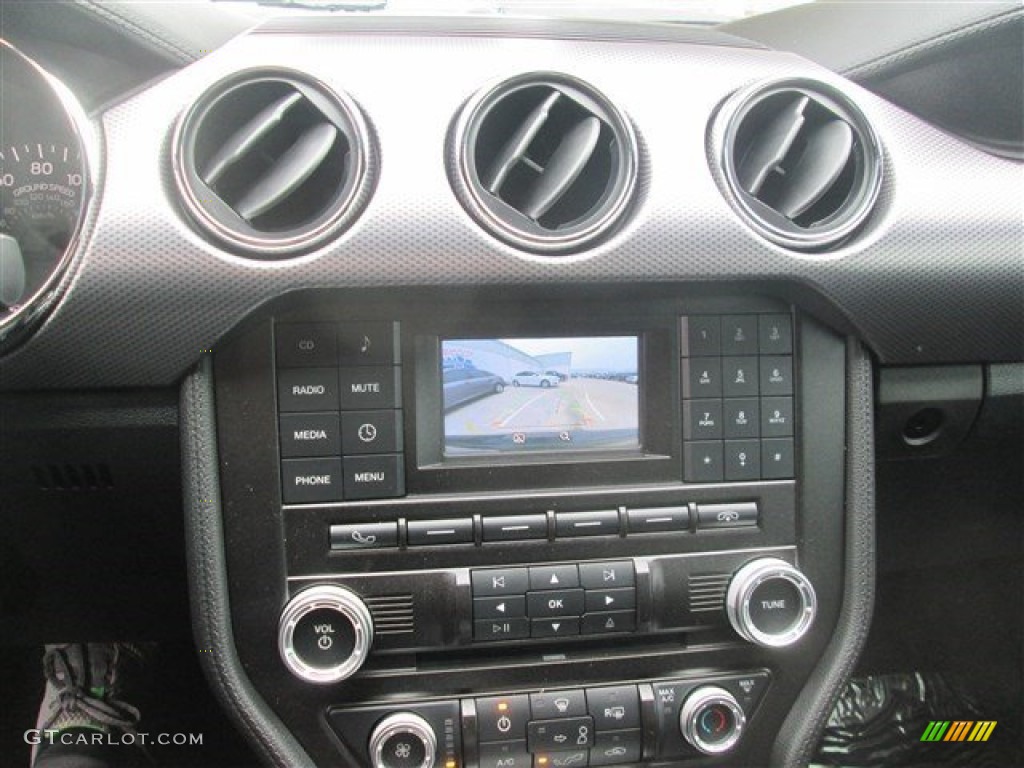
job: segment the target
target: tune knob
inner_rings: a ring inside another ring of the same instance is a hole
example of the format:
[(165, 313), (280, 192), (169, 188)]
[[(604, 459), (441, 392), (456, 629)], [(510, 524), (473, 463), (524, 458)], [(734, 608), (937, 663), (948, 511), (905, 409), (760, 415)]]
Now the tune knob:
[(407, 712), (400, 712), (384, 718), (375, 728), (371, 736), (369, 747), (373, 768), (434, 768), (437, 745), (436, 736), (432, 727), (420, 716)]
[(278, 642), (281, 658), (292, 673), (306, 682), (325, 684), (344, 680), (356, 673), (365, 661), (373, 639), (373, 624), (371, 615), (363, 601), (353, 592), (342, 587), (330, 585), (320, 585), (304, 590), (293, 597), (284, 609), (279, 622)]
[(738, 570), (730, 582), (726, 604), (728, 617), (735, 630), (743, 637), (753, 643), (767, 647), (784, 647), (797, 642), (810, 628), (816, 613), (816, 594), (810, 582), (797, 568), (782, 560), (775, 558), (762, 558), (748, 563)]
[(728, 691), (716, 686), (704, 686), (694, 690), (686, 699), (680, 711), (680, 729), (687, 742), (704, 754), (718, 754), (729, 750), (737, 743), (745, 726), (745, 715), (733, 696)]

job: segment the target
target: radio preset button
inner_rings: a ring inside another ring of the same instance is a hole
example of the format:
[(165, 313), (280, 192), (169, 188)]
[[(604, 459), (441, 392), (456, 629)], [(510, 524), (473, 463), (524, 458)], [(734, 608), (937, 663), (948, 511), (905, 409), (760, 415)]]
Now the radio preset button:
[(524, 595), (528, 591), (530, 579), (526, 568), (501, 568), (497, 569), (473, 570), (471, 574), (473, 597), (491, 596)]
[(683, 419), (684, 440), (696, 440), (719, 439), (723, 437), (723, 403), (718, 399), (684, 400)]
[(726, 439), (743, 438), (757, 438), (759, 434), (760, 405), (758, 398), (725, 399), (724, 406), (724, 434)]
[(583, 616), (581, 624), (582, 634), (595, 634), (632, 632), (636, 630), (636, 618), (635, 611), (616, 611), (612, 612), (590, 613)]
[(595, 725), (599, 731), (639, 728), (641, 724), (640, 702), (637, 685), (607, 687), (587, 689), (587, 697), (588, 711), (594, 719)]
[(725, 503), (715, 504), (699, 504), (697, 508), (698, 528), (704, 530), (721, 528), (752, 527), (758, 524), (758, 508), (756, 502), (741, 502), (732, 504)]
[(715, 398), (722, 396), (722, 361), (720, 357), (695, 357), (682, 360), (682, 371), (683, 395), (684, 399)]
[(609, 535), (617, 535), (619, 531), (619, 516), (617, 510), (601, 510), (597, 511), (556, 513), (556, 530), (558, 538)]
[(398, 524), (393, 522), (378, 523), (331, 525), (329, 530), (330, 538), (330, 546), (332, 550), (368, 549), (387, 547), (398, 547)]
[(480, 698), (476, 699), (479, 742), (516, 741), (527, 740), (527, 723), (530, 718), (529, 696), (525, 695), (509, 695), (511, 696)]
[(728, 398), (758, 396), (758, 359), (755, 355), (746, 357), (727, 357), (722, 359), (722, 385), (724, 396)]
[(538, 540), (547, 538), (547, 516), (542, 514), (528, 515), (493, 517), (484, 517), (482, 521), (484, 541)]
[(790, 354), (792, 350), (792, 336), (791, 319), (789, 315), (779, 314), (775, 315), (759, 315), (759, 350), (762, 355), (783, 354)]
[(721, 334), (721, 320), (720, 316), (690, 316), (681, 318), (682, 357), (711, 356), (718, 356), (721, 352), (720, 338)]
[(531, 638), (550, 638), (568, 636), (576, 636), (580, 634), (580, 621), (578, 617), (563, 616), (549, 619), (532, 619), (531, 624)]
[(335, 458), (316, 458), (314, 459), (286, 459), (281, 462), (282, 470), (283, 501), (288, 504), (339, 501), (343, 499), (342, 460)]
[(627, 511), (627, 526), (629, 534), (656, 532), (687, 531), (689, 527), (689, 508), (685, 506), (638, 509), (631, 509)]
[(760, 359), (760, 391), (763, 396), (788, 396), (793, 394), (792, 367), (792, 356), (765, 356)]
[(636, 589), (628, 588), (587, 590), (585, 596), (585, 611), (590, 612), (632, 610), (636, 608)]
[(788, 437), (793, 435), (793, 399), (789, 397), (770, 397), (761, 399), (761, 438)]
[(338, 392), (337, 371), (333, 368), (298, 368), (279, 371), (277, 376), (279, 411), (284, 412), (301, 412), (332, 411), (338, 409)]
[(473, 522), (472, 518), (449, 519), (420, 521), (409, 520), (407, 524), (407, 536), (409, 546), (424, 546), (448, 544), (459, 544), (474, 543)]
[(570, 616), (578, 616), (583, 613), (585, 601), (583, 589), (568, 589), (556, 591), (532, 592), (527, 594), (527, 603), (528, 615), (532, 618), (540, 618)]
[(583, 587), (587, 589), (610, 589), (616, 587), (631, 587), (635, 585), (634, 567), (633, 561), (622, 561), (587, 563), (579, 564), (580, 579)]
[(724, 355), (757, 355), (759, 348), (758, 316), (754, 315), (731, 315), (722, 318), (722, 351)]
[(535, 566), (529, 568), (529, 585), (531, 590), (549, 590), (576, 587), (580, 585), (579, 571), (576, 564), (569, 565)]
[(545, 720), (564, 717), (579, 717), (588, 715), (587, 700), (583, 689), (573, 689), (561, 691), (530, 694), (532, 717), (536, 720)]
[(276, 363), (279, 368), (306, 367), (333, 367), (337, 363), (335, 326), (329, 323), (283, 323), (275, 326), (275, 339)]
[(340, 454), (339, 420), (337, 413), (292, 413), (280, 415), (281, 457), (286, 458), (332, 456)]
[(495, 598), (475, 598), (473, 602), (473, 615), (476, 620), (490, 619), (519, 618), (526, 616), (526, 601), (525, 596), (508, 596)]

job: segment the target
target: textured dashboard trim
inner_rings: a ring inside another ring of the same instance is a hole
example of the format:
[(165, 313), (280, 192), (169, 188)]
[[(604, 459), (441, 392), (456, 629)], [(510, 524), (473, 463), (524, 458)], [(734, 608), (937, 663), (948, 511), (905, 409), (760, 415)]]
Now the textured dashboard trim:
[(211, 360), (205, 355), (198, 369), (186, 378), (182, 386), (180, 400), (183, 490), (185, 509), (185, 532), (193, 631), (196, 647), (212, 652), (199, 654), (199, 661), (210, 685), (223, 706), (249, 741), (270, 764), (292, 768), (313, 768), (315, 764), (260, 696), (247, 677), (237, 653), (231, 621), (221, 505)]
[[(308, 288), (342, 288), (501, 285), (584, 285), (746, 281), (799, 287), (848, 321), (843, 331), (859, 336), (884, 364), (926, 364), (1024, 360), (1022, 227), (1016, 190), (1024, 186), (1019, 164), (993, 157), (945, 134), (841, 78), (795, 56), (760, 50), (700, 45), (523, 38), (271, 34), (245, 35), (105, 113), (106, 164), (100, 208), (67, 295), (34, 337), (2, 362), (0, 390), (172, 385), (252, 309), (283, 293)], [(256, 64), (298, 68), (350, 94), (364, 110), (380, 145), (381, 165), (376, 191), (360, 219), (337, 240), (305, 256), (274, 264), (256, 264), (233, 256), (204, 240), (190, 225), (173, 195), (168, 148), (170, 129), (178, 115), (214, 81)], [(628, 114), (642, 140), (643, 196), (615, 236), (591, 251), (557, 260), (523, 253), (482, 232), (459, 204), (449, 185), (443, 154), (450, 125), (461, 104), (484, 83), (531, 69), (567, 70), (596, 86)], [(766, 242), (746, 226), (719, 191), (707, 157), (708, 122), (727, 95), (755, 81), (785, 77), (815, 77), (843, 91), (872, 121), (885, 147), (887, 177), (876, 211), (858, 236), (827, 256), (803, 257)], [(661, 87), (638, 87), (638, 83), (685, 82), (686, 98), (668, 99)]]
[(782, 766), (806, 766), (814, 754), (833, 706), (854, 669), (868, 636), (873, 612), (876, 568), (875, 559), (875, 479), (872, 365), (866, 351), (854, 339), (847, 342), (847, 389), (846, 512), (845, 532), (844, 597), (834, 633), (822, 657), (780, 729), (771, 757), (771, 764)]

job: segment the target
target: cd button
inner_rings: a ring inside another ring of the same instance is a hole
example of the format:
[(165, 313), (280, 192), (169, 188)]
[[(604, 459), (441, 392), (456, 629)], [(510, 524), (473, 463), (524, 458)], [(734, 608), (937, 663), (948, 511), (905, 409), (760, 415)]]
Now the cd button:
[(308, 367), (334, 367), (337, 361), (335, 328), (332, 324), (314, 323), (285, 323), (276, 325), (275, 332), (276, 363), (279, 368)]

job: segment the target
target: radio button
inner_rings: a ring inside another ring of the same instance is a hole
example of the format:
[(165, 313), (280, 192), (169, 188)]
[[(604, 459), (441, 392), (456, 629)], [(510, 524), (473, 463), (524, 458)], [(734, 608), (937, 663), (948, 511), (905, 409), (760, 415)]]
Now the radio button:
[(305, 367), (334, 367), (337, 361), (335, 328), (332, 324), (312, 323), (286, 323), (275, 326), (276, 365), (280, 368)]
[(724, 355), (756, 355), (759, 349), (758, 326), (758, 317), (754, 315), (736, 315), (722, 317), (722, 351)]
[(337, 413), (311, 413), (309, 414), (281, 414), (280, 421), (281, 457), (286, 458), (329, 456), (340, 454), (339, 420)]
[(760, 315), (759, 320), (759, 352), (764, 355), (781, 354), (790, 354), (792, 350), (792, 336), (791, 319), (789, 315), (780, 314), (776, 315)]
[(682, 360), (683, 399), (713, 398), (722, 397), (722, 360), (718, 357), (695, 357)]
[(408, 520), (407, 527), (408, 546), (426, 546), (448, 544), (462, 544), (473, 543), (474, 538), (472, 518), (421, 521)]
[(529, 567), (529, 585), (531, 590), (546, 590), (576, 587), (580, 585), (579, 573), (575, 564), (568, 565), (540, 566)]
[(617, 510), (601, 510), (599, 511), (556, 513), (556, 531), (559, 538), (607, 535), (617, 535), (619, 531), (619, 515)]
[(697, 508), (698, 528), (702, 530), (725, 528), (746, 527), (756, 526), (758, 521), (758, 508), (756, 502), (742, 502), (733, 504), (699, 504)]
[(482, 521), (484, 541), (538, 540), (547, 538), (547, 517), (543, 514), (529, 515), (494, 517), (484, 517)]
[(479, 620), (487, 619), (520, 618), (526, 616), (526, 601), (525, 596), (508, 596), (496, 598), (476, 598), (473, 602), (473, 611), (474, 619)]
[(532, 618), (558, 617), (565, 616), (578, 616), (583, 613), (584, 605), (584, 591), (580, 589), (568, 589), (556, 591), (533, 592), (527, 593), (527, 601), (528, 615)]
[(579, 717), (587, 715), (587, 700), (582, 688), (569, 690), (544, 693), (535, 693), (530, 695), (532, 717), (536, 720), (544, 720), (565, 717)]
[(684, 439), (691, 440), (720, 439), (723, 435), (723, 424), (722, 420), (723, 408), (722, 401), (718, 399), (704, 399), (702, 400), (688, 400), (684, 402), (683, 421)]
[(723, 358), (722, 365), (722, 387), (724, 396), (728, 398), (758, 396), (758, 358), (754, 356), (748, 357), (731, 357)]
[(530, 632), (530, 624), (528, 619), (524, 618), (479, 620), (474, 622), (474, 640), (479, 641), (499, 641), (529, 638)]
[(343, 462), (344, 474), (345, 500), (357, 500), (396, 497), (405, 495), (403, 456), (391, 455), (345, 457)]
[(401, 403), (400, 367), (354, 367), (338, 369), (338, 378), (341, 410), (365, 410), (392, 409), (400, 407)]
[(689, 508), (685, 506), (642, 509), (630, 509), (627, 513), (627, 525), (629, 534), (657, 532), (687, 531), (689, 527)]
[(690, 442), (684, 443), (684, 472), (686, 482), (695, 483), (709, 483), (720, 482), (724, 479), (723, 460), (723, 445), (721, 441), (706, 441), (702, 442)]
[(620, 611), (618, 612), (594, 613), (586, 614), (582, 619), (581, 628), (583, 634), (598, 634), (628, 632), (636, 631), (636, 617), (634, 611)]
[(580, 620), (576, 617), (559, 617), (550, 619), (533, 619), (531, 635), (534, 638), (549, 638), (567, 636), (575, 636), (580, 634)]
[(599, 731), (639, 728), (641, 724), (640, 702), (637, 686), (632, 685), (587, 689), (587, 700), (589, 713), (593, 716), (595, 725)]
[(279, 410), (283, 412), (309, 412), (338, 410), (338, 393), (337, 370), (332, 368), (299, 368), (280, 371), (277, 378)]
[(286, 459), (281, 462), (282, 468), (283, 499), (285, 504), (329, 502), (342, 500), (342, 467), (341, 460), (336, 458), (317, 458), (315, 459)]
[(497, 569), (473, 570), (471, 576), (473, 597), (516, 595), (525, 595), (529, 587), (529, 576), (526, 568), (501, 568)]
[(716, 356), (720, 354), (721, 320), (719, 316), (690, 316), (681, 318), (682, 357), (709, 356)]
[(620, 765), (636, 765), (642, 761), (643, 741), (642, 730), (633, 730), (598, 732), (595, 739), (595, 745), (591, 748), (589, 766), (594, 767)]
[(378, 454), (395, 453), (403, 451), (402, 410), (382, 410), (380, 411), (346, 412), (341, 415), (341, 440), (342, 452), (347, 455), (360, 454)]
[(636, 608), (636, 593), (635, 588), (619, 588), (613, 589), (587, 590), (585, 596), (585, 611), (590, 612), (631, 610)]
[(630, 587), (635, 585), (634, 566), (632, 561), (616, 561), (612, 562), (584, 563), (579, 564), (580, 577), (583, 587), (587, 589), (610, 589), (616, 587)]
[(527, 740), (527, 723), (530, 718), (529, 696), (525, 695), (509, 695), (511, 696), (480, 698), (476, 699), (478, 727), (478, 738), (480, 742), (513, 741)]
[(725, 480), (730, 481), (751, 481), (760, 479), (761, 475), (760, 448), (760, 442), (755, 439), (749, 440), (725, 441)]
[(341, 550), (364, 549), (388, 547), (398, 547), (398, 530), (397, 523), (378, 523), (331, 525), (329, 530), (330, 536), (330, 546), (332, 550)]
[(789, 479), (794, 477), (794, 442), (792, 438), (762, 439), (762, 478), (768, 480), (781, 479)]

